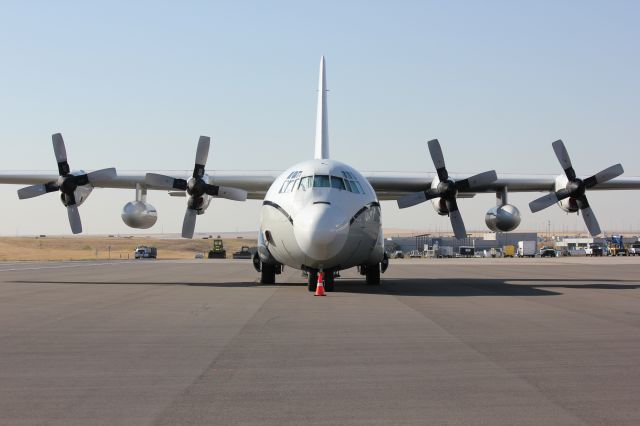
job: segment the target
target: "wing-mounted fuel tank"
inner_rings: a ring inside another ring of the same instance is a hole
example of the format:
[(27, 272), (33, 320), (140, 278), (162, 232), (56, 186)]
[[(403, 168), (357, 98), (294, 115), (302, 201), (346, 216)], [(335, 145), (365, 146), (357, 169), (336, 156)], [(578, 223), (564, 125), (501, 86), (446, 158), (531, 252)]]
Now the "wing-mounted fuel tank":
[(505, 204), (506, 205), (496, 206), (488, 210), (485, 216), (485, 223), (489, 229), (495, 232), (509, 232), (515, 230), (519, 225), (521, 221), (519, 210), (513, 205)]
[(505, 187), (496, 192), (496, 206), (488, 210), (485, 216), (485, 223), (489, 229), (495, 232), (509, 232), (515, 230), (519, 225), (521, 221), (520, 211), (514, 205), (508, 204), (507, 200), (508, 196), (507, 188)]
[(128, 226), (132, 228), (143, 229), (147, 229), (153, 226), (157, 220), (157, 212), (154, 206), (144, 201), (130, 201), (123, 208), (121, 215), (123, 222)]
[(147, 186), (140, 184), (136, 184), (136, 200), (126, 203), (121, 213), (121, 218), (126, 225), (132, 228), (143, 229), (147, 229), (153, 226), (157, 220), (157, 212), (154, 206), (153, 206), (147, 202)]

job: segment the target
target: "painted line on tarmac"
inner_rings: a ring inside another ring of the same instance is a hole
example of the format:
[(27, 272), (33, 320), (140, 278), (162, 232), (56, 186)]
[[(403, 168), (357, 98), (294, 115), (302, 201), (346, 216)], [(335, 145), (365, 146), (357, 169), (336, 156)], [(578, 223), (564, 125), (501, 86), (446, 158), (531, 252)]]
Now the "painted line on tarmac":
[(11, 268), (4, 269), (0, 267), (0, 272), (17, 271), (38, 270), (51, 269), (55, 269), (74, 268), (91, 266), (114, 265), (122, 265), (128, 263), (118, 262), (105, 262), (101, 263), (87, 263), (68, 265), (43, 266), (35, 267)]

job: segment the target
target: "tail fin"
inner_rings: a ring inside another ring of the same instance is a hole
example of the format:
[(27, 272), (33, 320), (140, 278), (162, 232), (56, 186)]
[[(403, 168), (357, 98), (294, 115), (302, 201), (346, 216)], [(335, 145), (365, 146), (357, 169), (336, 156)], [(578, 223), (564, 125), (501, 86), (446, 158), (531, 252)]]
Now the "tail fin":
[(328, 159), (329, 157), (328, 122), (326, 95), (327, 91), (326, 86), (325, 59), (322, 55), (320, 63), (319, 88), (318, 91), (317, 118), (316, 124), (315, 147), (314, 159)]

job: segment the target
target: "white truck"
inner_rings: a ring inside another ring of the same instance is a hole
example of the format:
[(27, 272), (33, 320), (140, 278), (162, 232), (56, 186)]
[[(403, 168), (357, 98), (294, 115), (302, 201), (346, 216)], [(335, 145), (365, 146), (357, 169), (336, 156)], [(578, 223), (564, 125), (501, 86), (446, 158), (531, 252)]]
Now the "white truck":
[(537, 242), (533, 240), (529, 240), (525, 241), (518, 241), (517, 256), (520, 257), (535, 257), (537, 250)]
[(157, 257), (157, 248), (155, 247), (143, 246), (137, 246), (134, 252), (134, 255), (135, 259), (148, 259), (146, 258), (156, 259)]
[(454, 257), (454, 251), (452, 246), (438, 246), (438, 248), (436, 254), (438, 258), (449, 258)]
[(630, 246), (628, 250), (628, 255), (634, 255), (632, 256), (639, 255), (640, 255), (640, 241), (637, 241)]

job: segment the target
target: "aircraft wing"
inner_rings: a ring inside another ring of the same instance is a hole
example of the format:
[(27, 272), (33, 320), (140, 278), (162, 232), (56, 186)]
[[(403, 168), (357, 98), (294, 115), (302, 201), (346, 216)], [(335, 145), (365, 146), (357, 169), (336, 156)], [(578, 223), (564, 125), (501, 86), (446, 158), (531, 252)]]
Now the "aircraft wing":
[[(436, 173), (406, 172), (376, 172), (362, 172), (363, 176), (367, 179), (376, 192), (380, 200), (396, 200), (408, 194), (428, 190), (431, 186), (433, 179), (437, 177)], [(460, 190), (458, 198), (469, 198), (478, 193), (492, 193), (501, 191), (506, 188), (510, 192), (552, 192), (555, 188), (556, 175), (543, 176), (537, 175), (533, 176), (506, 174), (498, 174), (498, 179), (491, 183), (468, 190)], [(640, 178), (626, 178), (618, 178), (597, 185), (589, 190), (640, 190)], [(451, 178), (456, 181), (468, 178), (468, 175), (459, 175), (451, 174)]]
[[(396, 172), (366, 171), (362, 173), (372, 186), (381, 200), (395, 200), (410, 193), (427, 190), (437, 175), (433, 173), (419, 172)], [(221, 186), (238, 188), (247, 191), (249, 199), (262, 199), (281, 171), (209, 171), (210, 183)], [(533, 176), (506, 174), (498, 174), (498, 179), (489, 184), (469, 190), (460, 190), (459, 198), (472, 198), (475, 194), (498, 192), (505, 188), (510, 192), (550, 192), (554, 190), (556, 176)], [(114, 178), (92, 180), (93, 187), (104, 188), (135, 189), (138, 184), (151, 190), (167, 190), (149, 185), (145, 182), (145, 172), (119, 174)], [(31, 185), (56, 181), (59, 175), (53, 172), (26, 172), (0, 173), (0, 184)], [(615, 179), (598, 185), (590, 190), (640, 190), (640, 178), (624, 178)], [(190, 171), (163, 172), (174, 177), (188, 179)], [(452, 175), (453, 180), (466, 179), (467, 175)]]
[[(215, 185), (242, 189), (248, 192), (247, 198), (254, 199), (263, 199), (269, 187), (281, 172), (277, 171), (208, 171), (210, 183)], [(138, 186), (152, 190), (167, 190), (163, 188), (155, 187), (145, 182), (146, 172), (119, 174), (115, 177), (103, 178), (97, 177), (90, 182), (93, 187), (100, 188), (134, 189)], [(16, 172), (12, 173), (0, 173), (0, 184), (30, 185), (43, 184), (56, 181), (59, 177), (55, 172)], [(192, 175), (190, 171), (177, 171), (168, 172), (162, 172), (173, 177), (187, 180)], [(178, 191), (170, 191), (172, 195), (178, 195)]]

